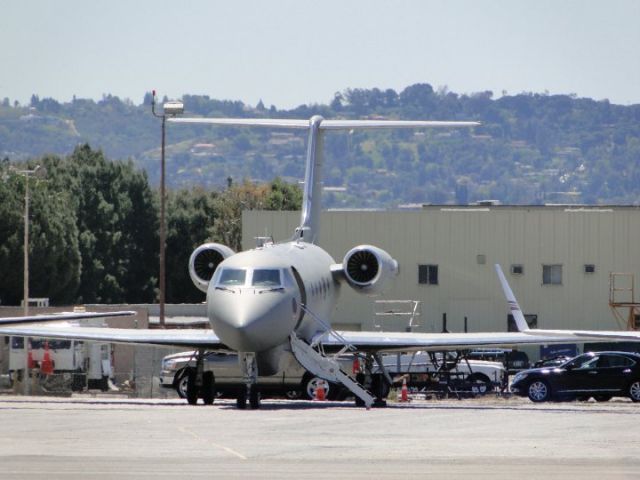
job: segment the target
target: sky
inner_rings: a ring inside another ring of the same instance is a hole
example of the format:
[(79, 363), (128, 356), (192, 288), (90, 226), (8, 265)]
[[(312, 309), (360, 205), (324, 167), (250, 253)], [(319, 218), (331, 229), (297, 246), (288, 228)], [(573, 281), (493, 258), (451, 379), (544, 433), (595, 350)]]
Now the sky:
[(73, 96), (98, 100), (108, 93), (140, 104), (145, 93), (155, 89), (161, 97), (179, 98), (184, 94), (197, 94), (255, 105), (259, 100), (279, 108), (291, 108), (301, 104), (329, 103), (336, 92), (351, 88), (394, 88), (397, 92), (414, 83), (426, 83), (462, 94), (491, 90), (496, 97), (524, 92), (577, 95), (624, 105), (640, 103), (640, 0), (331, 0), (235, 1), (195, 0), (184, 2), (161, 0), (111, 0), (107, 2), (80, 0), (0, 0), (0, 97), (27, 104), (32, 94), (68, 102)]

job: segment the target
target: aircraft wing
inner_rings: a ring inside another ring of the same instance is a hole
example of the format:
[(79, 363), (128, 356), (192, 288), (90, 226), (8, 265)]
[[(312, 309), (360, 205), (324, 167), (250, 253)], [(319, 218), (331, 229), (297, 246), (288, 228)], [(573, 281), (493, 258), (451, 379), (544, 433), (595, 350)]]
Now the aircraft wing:
[(326, 334), (321, 334), (312, 341), (320, 341), (326, 350), (339, 350), (345, 343), (354, 347), (359, 351), (372, 352), (446, 351), (465, 350), (480, 348), (511, 348), (529, 345), (540, 345), (574, 343), (608, 340), (621, 341), (640, 341), (640, 332), (592, 331), (572, 331), (530, 330), (526, 332), (516, 332), (458, 333), (418, 333), (396, 332), (355, 332), (343, 331), (337, 332), (342, 338), (335, 338)]
[(101, 318), (136, 315), (136, 312), (132, 311), (115, 311), (113, 312), (64, 312), (52, 314), (46, 314), (29, 316), (11, 317), (6, 317), (0, 318), (0, 325), (13, 325), (27, 323), (31, 324), (45, 322), (59, 322), (65, 320), (78, 320), (96, 318)]
[(65, 323), (57, 324), (37, 324), (10, 326), (0, 326), (0, 335), (78, 340), (105, 342), (124, 344), (136, 344), (156, 346), (202, 348), (209, 350), (229, 350), (220, 340), (211, 329), (153, 329), (109, 328), (76, 326)]
[(338, 350), (345, 345), (351, 345), (358, 350), (372, 352), (397, 351), (436, 351), (467, 350), (477, 348), (510, 348), (528, 345), (538, 345), (595, 342), (604, 340), (617, 342), (628, 341), (640, 342), (640, 331), (603, 331), (581, 330), (555, 330), (529, 329), (523, 313), (499, 265), (495, 264), (495, 269), (503, 289), (508, 304), (508, 308), (515, 320), (519, 332), (455, 333), (421, 333), (399, 332), (337, 332), (334, 336), (329, 333), (318, 334), (312, 343), (320, 343), (329, 350)]

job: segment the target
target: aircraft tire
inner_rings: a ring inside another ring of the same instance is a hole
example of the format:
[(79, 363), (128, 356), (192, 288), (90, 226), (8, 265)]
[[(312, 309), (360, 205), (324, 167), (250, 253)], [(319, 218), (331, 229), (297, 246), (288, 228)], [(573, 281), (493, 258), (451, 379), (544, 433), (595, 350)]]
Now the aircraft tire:
[(249, 401), (250, 409), (254, 410), (260, 408), (260, 393), (257, 387), (258, 386), (252, 385), (250, 391), (249, 397)]
[(215, 381), (214, 372), (208, 371), (203, 373), (203, 383), (201, 392), (203, 401), (205, 405), (213, 405), (215, 398)]
[(196, 405), (198, 399), (199, 389), (196, 384), (196, 372), (194, 368), (190, 368), (187, 373), (187, 400), (188, 404), (192, 405)]
[(246, 388), (243, 384), (238, 390), (236, 400), (236, 405), (238, 409), (242, 409), (242, 410), (246, 409), (247, 399)]

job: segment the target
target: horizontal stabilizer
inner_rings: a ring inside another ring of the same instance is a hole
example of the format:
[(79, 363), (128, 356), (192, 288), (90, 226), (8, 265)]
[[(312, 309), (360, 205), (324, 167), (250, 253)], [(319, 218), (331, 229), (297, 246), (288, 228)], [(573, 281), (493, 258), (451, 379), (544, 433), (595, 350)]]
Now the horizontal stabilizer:
[[(480, 122), (434, 121), (413, 121), (391, 120), (323, 120), (319, 126), (320, 130), (368, 129), (409, 128), (441, 128), (470, 127), (479, 126)], [(270, 119), (248, 118), (169, 118), (168, 122), (191, 124), (204, 124), (226, 126), (239, 126), (302, 129), (308, 129), (311, 125), (311, 120), (295, 119)]]
[(205, 124), (225, 126), (241, 126), (262, 127), (281, 128), (308, 129), (310, 125), (309, 120), (291, 119), (268, 119), (234, 118), (169, 118), (168, 121), (174, 123), (201, 124)]

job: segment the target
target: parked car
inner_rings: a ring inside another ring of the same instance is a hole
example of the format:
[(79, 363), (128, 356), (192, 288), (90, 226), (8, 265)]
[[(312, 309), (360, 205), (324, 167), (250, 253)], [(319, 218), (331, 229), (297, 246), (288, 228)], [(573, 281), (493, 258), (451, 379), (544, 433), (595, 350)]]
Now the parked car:
[[(290, 352), (286, 352), (282, 357), (279, 371), (275, 376), (258, 376), (258, 387), (263, 397), (283, 397), (291, 399), (303, 398), (312, 399), (318, 386), (323, 385), (326, 398), (331, 399), (338, 399), (343, 393), (343, 388), (316, 376), (304, 369)], [(217, 397), (235, 397), (239, 388), (244, 388), (243, 374), (240, 368), (237, 355), (233, 353), (227, 353), (209, 352), (204, 358), (204, 370), (214, 372), (215, 389)], [(195, 352), (189, 351), (165, 356), (162, 361), (160, 380), (162, 387), (176, 389), (180, 397), (186, 398), (188, 372), (195, 367)], [(339, 360), (344, 371), (350, 373), (352, 364), (351, 357)]]
[(527, 354), (524, 352), (516, 350), (504, 349), (480, 349), (471, 351), (467, 355), (468, 360), (481, 360), (501, 362), (506, 368), (510, 375), (522, 370), (530, 368), (530, 362)]
[(540, 402), (558, 399), (587, 399), (592, 397), (597, 401), (607, 401), (614, 396), (628, 396), (635, 402), (640, 402), (640, 353), (614, 352), (591, 352), (580, 355), (558, 366), (532, 369), (519, 372), (514, 376), (511, 386), (511, 391), (521, 396), (528, 396), (533, 402)]

